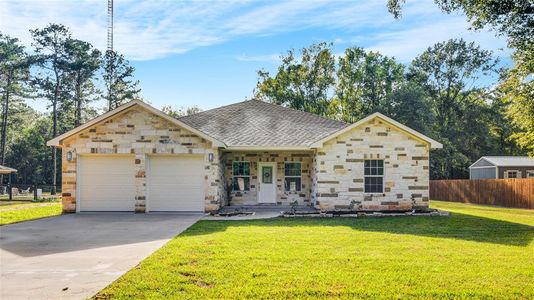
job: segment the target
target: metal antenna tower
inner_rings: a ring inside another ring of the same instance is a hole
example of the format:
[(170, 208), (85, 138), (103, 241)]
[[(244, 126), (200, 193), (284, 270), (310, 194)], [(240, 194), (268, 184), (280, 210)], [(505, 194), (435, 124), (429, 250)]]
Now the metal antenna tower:
[(108, 0), (108, 17), (107, 40), (107, 53), (109, 66), (106, 66), (108, 78), (107, 86), (108, 84), (107, 94), (108, 106), (108, 110), (113, 110), (113, 102), (111, 98), (112, 91), (113, 77), (113, 65), (114, 61), (113, 44), (113, 0)]
[(109, 51), (113, 51), (113, 0), (108, 0), (108, 19), (107, 38), (107, 50)]

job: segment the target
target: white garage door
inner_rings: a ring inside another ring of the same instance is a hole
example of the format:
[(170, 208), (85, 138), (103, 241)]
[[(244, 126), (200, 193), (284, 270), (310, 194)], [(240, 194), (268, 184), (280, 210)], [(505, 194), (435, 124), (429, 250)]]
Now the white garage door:
[(79, 156), (79, 176), (78, 178), (80, 211), (134, 211), (135, 205), (135, 179), (134, 158), (130, 156)]
[(203, 183), (204, 179), (203, 164), (203, 158), (199, 156), (153, 156), (149, 158), (148, 174), (147, 178), (148, 182), (148, 209), (153, 212), (160, 211), (204, 211), (204, 192)]

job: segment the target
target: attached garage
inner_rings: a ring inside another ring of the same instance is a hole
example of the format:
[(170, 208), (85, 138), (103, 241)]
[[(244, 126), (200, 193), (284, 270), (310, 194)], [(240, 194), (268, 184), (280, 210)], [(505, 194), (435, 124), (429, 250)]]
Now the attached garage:
[(135, 179), (134, 156), (110, 155), (82, 155), (78, 157), (79, 169), (78, 173), (79, 195), (79, 211), (134, 211), (135, 207)]
[(147, 180), (148, 195), (147, 204), (147, 211), (154, 212), (162, 211), (171, 212), (197, 212), (204, 211), (204, 169), (203, 156), (199, 155), (180, 155), (159, 156), (148, 156), (147, 169), (148, 169)]

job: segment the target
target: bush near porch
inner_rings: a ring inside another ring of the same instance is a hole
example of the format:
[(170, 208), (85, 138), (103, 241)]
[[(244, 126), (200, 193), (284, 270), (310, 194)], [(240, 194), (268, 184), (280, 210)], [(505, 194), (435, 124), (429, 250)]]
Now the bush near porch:
[(325, 219), (280, 219), (245, 221), (200, 221), (98, 294), (97, 297), (118, 299), (135, 298), (166, 298), (189, 299), (224, 298), (347, 298), (497, 298), (506, 299), (515, 298), (534, 299), (534, 210), (511, 209), (433, 201), (431, 207), (452, 211), (451, 217), (414, 217), (347, 219), (343, 218)]

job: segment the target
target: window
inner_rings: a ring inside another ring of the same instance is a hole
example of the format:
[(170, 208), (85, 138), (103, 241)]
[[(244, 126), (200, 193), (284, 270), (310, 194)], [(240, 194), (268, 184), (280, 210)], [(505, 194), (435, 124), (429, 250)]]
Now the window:
[(505, 178), (520, 178), (519, 172), (515, 170), (508, 170), (510, 171), (506, 171), (505, 174), (506, 175)]
[(288, 191), (301, 191), (301, 163), (288, 162), (290, 163), (285, 163), (285, 190)]
[(273, 183), (273, 179), (272, 175), (273, 171), (273, 167), (271, 166), (262, 166), (262, 181), (261, 183), (267, 184), (271, 184)]
[(383, 160), (365, 160), (364, 165), (364, 174), (365, 182), (364, 181), (365, 190), (364, 188), (365, 193), (383, 193), (383, 186), (384, 168), (384, 164)]
[(233, 177), (232, 182), (234, 192), (235, 191), (250, 191), (250, 162), (233, 162), (233, 169), (232, 173)]
[(534, 178), (534, 170), (528, 170), (526, 174), (526, 178)]

